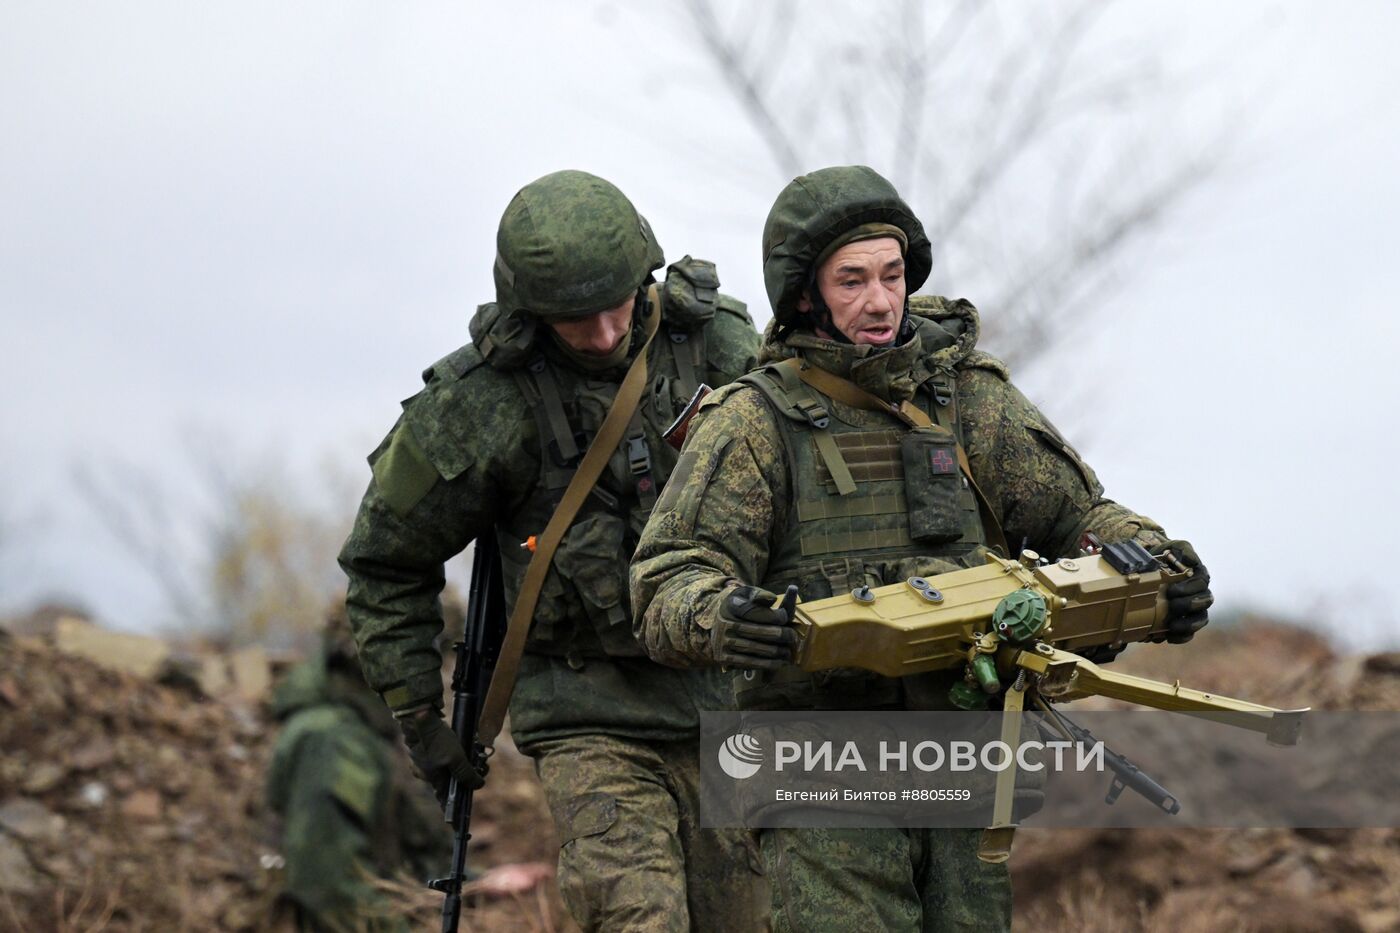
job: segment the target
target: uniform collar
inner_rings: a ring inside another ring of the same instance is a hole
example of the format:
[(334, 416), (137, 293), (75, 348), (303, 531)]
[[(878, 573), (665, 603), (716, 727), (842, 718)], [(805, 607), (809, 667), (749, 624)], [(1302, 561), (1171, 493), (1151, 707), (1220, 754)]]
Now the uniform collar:
[(770, 342), (764, 347), (763, 362), (797, 356), (802, 358), (809, 364), (846, 379), (883, 399), (897, 403), (912, 399), (918, 386), (932, 376), (929, 355), (953, 343), (953, 337), (932, 322), (914, 318), (914, 334), (900, 346), (879, 347), (841, 343), (819, 337), (810, 330), (793, 330), (778, 343)]

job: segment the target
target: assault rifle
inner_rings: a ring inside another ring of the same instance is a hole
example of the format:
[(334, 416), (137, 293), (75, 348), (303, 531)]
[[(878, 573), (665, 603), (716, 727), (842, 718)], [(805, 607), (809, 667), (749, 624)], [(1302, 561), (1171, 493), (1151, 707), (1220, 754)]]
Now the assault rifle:
[[(453, 697), (452, 728), (474, 765), (483, 772), (489, 754), (476, 736), (482, 700), (498, 657), (506, 620), (499, 550), (494, 534), (478, 537), (475, 545), (466, 620), (462, 637), (454, 646), (456, 656), (452, 682)], [(467, 877), (467, 859), (474, 792), (454, 779), (450, 781), (444, 810), (446, 822), (452, 826), (454, 834), (452, 861), (446, 877), (429, 881), (429, 887), (445, 895), (442, 913), (442, 933), (457, 933), (463, 897), (462, 889)]]
[[(1198, 715), (1264, 734), (1271, 745), (1296, 745), (1306, 709), (1284, 710), (1105, 669), (1075, 651), (1166, 639), (1167, 602), (1163, 590), (1191, 573), (1169, 554), (1153, 555), (1134, 541), (1090, 548), (1077, 557), (1050, 562), (1025, 549), (1015, 561), (989, 553), (986, 565), (880, 587), (859, 586), (850, 593), (796, 605), (790, 616), (799, 635), (796, 664), (808, 672), (854, 666), (892, 677), (957, 668), (964, 674), (948, 695), (955, 707), (980, 711), (999, 695), (1004, 713), (1002, 739), (1013, 746), (1020, 729), (1019, 714), (1031, 704), (1053, 717), (1052, 702), (1098, 695), (1169, 711)], [(978, 855), (988, 861), (1003, 861), (1009, 852), (1014, 773), (1008, 768), (999, 774), (993, 824)], [(1177, 800), (1127, 760), (1115, 755), (1110, 804), (1125, 787), (1139, 792), (1169, 813)], [(1071, 733), (1079, 728), (1056, 716)]]
[[(1125, 789), (1132, 789), (1167, 814), (1176, 815), (1182, 807), (1176, 797), (1127, 758), (1105, 747), (1104, 754), (1107, 767), (1115, 774), (1104, 802), (1113, 805)], [(1093, 746), (1096, 742), (1095, 737), (1086, 729), (1073, 722), (1039, 698), (1035, 699), (1044, 711), (1047, 719), (1069, 740), (1085, 746)]]

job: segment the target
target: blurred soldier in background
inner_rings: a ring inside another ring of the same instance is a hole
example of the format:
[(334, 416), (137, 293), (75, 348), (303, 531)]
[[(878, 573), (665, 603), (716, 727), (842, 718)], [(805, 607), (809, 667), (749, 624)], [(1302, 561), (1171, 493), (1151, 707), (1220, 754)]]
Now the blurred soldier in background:
[(267, 791), (270, 805), (281, 818), (280, 849), (285, 861), (282, 900), (290, 905), (301, 929), (319, 931), (406, 931), (404, 920), (386, 914), (371, 881), (403, 871), (421, 880), (440, 870), (451, 855), (451, 837), (445, 830), (441, 812), (427, 788), (414, 779), (398, 742), (398, 730), (389, 711), (364, 682), (347, 619), (336, 611), (326, 627), (320, 652), (288, 673), (273, 695), (274, 714), (284, 724), (269, 769)]
[[(1095, 475), (1042, 414), (1011, 383), (1004, 363), (977, 349), (978, 314), (969, 303), (932, 297), (908, 300), (930, 274), (931, 250), (923, 226), (887, 180), (863, 165), (822, 169), (794, 180), (778, 195), (763, 233), (764, 275), (774, 318), (763, 347), (762, 368), (713, 395), (702, 405), (670, 484), (642, 536), (633, 570), (634, 619), (650, 656), (667, 664), (747, 668), (735, 691), (741, 709), (947, 709), (958, 670), (893, 679), (853, 668), (809, 674), (791, 665), (797, 636), (775, 595), (794, 583), (805, 601), (984, 564), (987, 547), (1031, 548), (1051, 559), (1076, 553), (1086, 532), (1108, 543), (1133, 538), (1155, 552), (1170, 550), (1195, 574), (1169, 588), (1169, 641), (1186, 642), (1207, 620), (1209, 577), (1189, 543), (1170, 540), (1158, 524), (1107, 499)], [(978, 860), (978, 830), (766, 829), (760, 838), (773, 894), (773, 921), (782, 930), (1003, 930), (1010, 925), (1011, 899), (1007, 866)]]
[[(482, 780), (444, 719), (438, 635), (445, 562), (484, 535), (498, 538), (507, 604), (534, 605), (509, 711), (515, 744), (534, 759), (560, 838), (558, 881), (567, 907), (584, 930), (748, 930), (764, 926), (767, 898), (747, 834), (700, 830), (697, 817), (699, 711), (727, 703), (712, 672), (675, 670), (647, 660), (633, 633), (627, 591), (627, 565), (647, 516), (675, 464), (676, 454), (660, 437), (702, 383), (723, 386), (753, 366), (759, 340), (743, 304), (719, 293), (714, 265), (685, 256), (656, 281), (664, 257), (647, 222), (617, 187), (585, 172), (561, 171), (536, 180), (514, 195), (500, 222), (494, 266), (496, 302), (480, 306), (469, 327), (472, 340), (425, 371), (426, 388), (405, 402), (398, 423), (370, 458), (374, 475), (339, 561), (349, 577), (348, 608), (369, 683), (395, 712), (416, 768), (444, 798), (450, 776), (477, 786)], [(580, 462), (614, 404), (625, 373), (643, 353), (648, 372), (639, 404), (613, 420), (626, 431), (607, 454), (607, 464), (580, 507), (538, 587), (524, 583), (534, 547), (579, 470)]]

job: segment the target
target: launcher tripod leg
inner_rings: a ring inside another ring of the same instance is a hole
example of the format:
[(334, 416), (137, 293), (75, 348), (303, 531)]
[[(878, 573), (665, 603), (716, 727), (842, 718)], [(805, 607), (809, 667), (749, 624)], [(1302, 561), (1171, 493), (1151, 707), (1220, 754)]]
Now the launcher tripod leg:
[(992, 825), (983, 831), (977, 857), (984, 862), (999, 864), (1008, 861), (1016, 824), (1012, 821), (1017, 771), (1015, 752), (1019, 745), (1022, 717), (1027, 689), (1024, 672), (1004, 694), (1001, 740), (1011, 751), (1011, 759), (1007, 767), (997, 775)]

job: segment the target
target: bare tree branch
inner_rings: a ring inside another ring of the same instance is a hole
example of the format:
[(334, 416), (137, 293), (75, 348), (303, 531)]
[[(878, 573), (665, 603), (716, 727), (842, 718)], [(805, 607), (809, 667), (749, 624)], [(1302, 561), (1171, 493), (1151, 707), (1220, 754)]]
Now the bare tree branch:
[[(988, 345), (1014, 362), (1031, 362), (1083, 316), (1104, 305), (1105, 291), (1121, 281), (1121, 262), (1138, 241), (1166, 226), (1174, 210), (1212, 178), (1223, 164), (1224, 142), (1240, 135), (1238, 122), (1222, 119), (1195, 155), (1185, 154), (1170, 119), (1201, 88), (1174, 80), (1164, 70), (1165, 53), (1156, 35), (1092, 43), (1110, 0), (1074, 0), (1073, 4), (1031, 7), (976, 0), (905, 0), (898, 6), (792, 4), (768, 20), (740, 0), (684, 0), (704, 50), (780, 170), (789, 176), (840, 161), (887, 159), (881, 169), (910, 200), (917, 191), (932, 208), (920, 212), (934, 245), (935, 265), (931, 285), (970, 297), (995, 312), (986, 319)], [(750, 30), (744, 43), (722, 29), (722, 10), (736, 14), (734, 31)], [(801, 48), (801, 56), (783, 56), (788, 47)]]
[[(1073, 314), (1073, 300), (1083, 301), (1083, 280), (1096, 274), (1132, 240), (1156, 226), (1165, 212), (1188, 192), (1198, 187), (1217, 161), (1205, 158), (1181, 163), (1172, 174), (1136, 192), (1130, 200), (1088, 211), (1088, 217), (1072, 224), (1074, 235), (1067, 248), (1048, 252), (1002, 292), (995, 295), (990, 306), (998, 309), (997, 347), (1010, 364), (1025, 361), (1051, 344), (1055, 330), (1050, 326)], [(1054, 319), (1044, 309), (1054, 309)]]
[(173, 535), (168, 496), (157, 486), (152, 477), (123, 464), (109, 462), (100, 473), (85, 461), (74, 470), (75, 489), (105, 529), (157, 586), (168, 606), (180, 618), (193, 619), (203, 617), (205, 609), (189, 576), (185, 553)]
[(724, 34), (710, 0), (687, 0), (687, 5), (707, 50), (716, 60), (725, 79), (740, 101), (783, 172), (789, 175), (799, 175), (802, 162), (794, 145), (765, 98), (756, 76), (738, 47)]
[(944, 19), (937, 32), (924, 48), (922, 56), (926, 63), (936, 64), (944, 59), (952, 48), (967, 31), (983, 11), (990, 7), (982, 0), (963, 0), (952, 8)]
[(936, 70), (954, 46), (987, 7), (981, 0), (962, 0), (947, 12), (933, 37), (925, 41), (924, 15), (928, 5), (920, 0), (906, 0), (903, 10), (903, 28), (900, 71), (903, 88), (899, 127), (892, 156), (893, 176), (896, 186), (910, 198), (914, 198), (921, 181), (919, 154), (923, 144), (923, 131), (926, 124), (927, 98)]
[(187, 455), (197, 482), (192, 494), (182, 496), (159, 482), (155, 472), (109, 460), (99, 470), (86, 462), (75, 471), (79, 493), (126, 554), (158, 588), (167, 608), (183, 627), (202, 627), (223, 633), (235, 642), (258, 641), (289, 646), (321, 628), (326, 604), (344, 583), (333, 558), (348, 529), (349, 502), (325, 502), (321, 507), (270, 466), (231, 470), (225, 445), (198, 437), (186, 438)]
[(752, 80), (756, 93), (762, 95), (766, 92), (774, 75), (780, 71), (791, 45), (792, 31), (786, 26), (793, 19), (794, 7), (792, 0), (784, 0), (770, 7), (764, 7), (769, 10), (768, 21), (768, 44), (765, 49), (765, 53), (752, 68)]
[(858, 163), (868, 162), (867, 134), (865, 125), (866, 113), (857, 90), (847, 86), (841, 86), (838, 92), (845, 125), (848, 129), (850, 140), (849, 144), (852, 159)]
[(920, 144), (925, 108), (925, 94), (927, 83), (923, 14), (924, 4), (919, 0), (905, 0), (902, 9), (902, 40), (899, 44), (900, 54), (899, 72), (903, 88), (899, 125), (895, 138), (895, 148), (892, 160), (894, 180), (897, 187), (911, 198), (915, 185), (912, 169)]
[[(1076, 48), (1091, 24), (1091, 13), (1097, 11), (1095, 4), (1083, 3), (1071, 13), (1054, 36), (1046, 42), (1047, 51), (1029, 84), (1029, 92), (1015, 109), (1016, 115), (1010, 126), (977, 161), (974, 169), (937, 219), (940, 235), (934, 242), (934, 261), (937, 266), (943, 245), (954, 235), (979, 203), (994, 189), (997, 182), (1015, 160), (1025, 154), (1049, 120), (1053, 100)], [(1020, 63), (1013, 63), (1005, 71), (999, 86), (993, 93), (988, 112), (994, 115), (1001, 113), (1011, 96), (1012, 90), (1024, 72)]]

